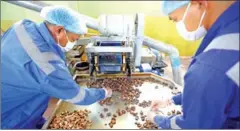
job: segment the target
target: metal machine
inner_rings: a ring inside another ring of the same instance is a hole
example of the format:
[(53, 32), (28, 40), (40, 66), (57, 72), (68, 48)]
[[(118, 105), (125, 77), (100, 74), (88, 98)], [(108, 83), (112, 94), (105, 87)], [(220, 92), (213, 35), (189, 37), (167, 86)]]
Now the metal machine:
[(133, 61), (133, 50), (132, 45), (133, 45), (132, 41), (111, 39), (111, 37), (100, 37), (93, 40), (92, 41), (92, 42), (88, 44), (86, 48), (86, 52), (88, 56), (88, 60), (90, 64), (90, 76), (93, 76), (93, 73), (105, 73), (103, 74), (110, 73), (108, 74), (117, 73), (126, 73), (130, 76), (132, 71), (135, 67)]
[[(182, 86), (183, 82), (181, 73), (179, 53), (177, 49), (171, 45), (152, 39), (144, 35), (144, 14), (136, 14), (135, 16), (119, 15), (102, 15), (97, 19), (92, 18), (82, 14), (79, 14), (79, 17), (82, 17), (86, 22), (87, 27), (98, 31), (102, 34), (96, 37), (92, 37), (89, 39), (78, 40), (78, 44), (80, 45), (84, 43), (86, 45), (86, 51), (90, 65), (90, 75), (94, 76), (94, 75), (98, 74), (125, 73), (130, 76), (132, 72), (139, 71), (148, 72), (156, 69), (161, 70), (162, 67), (166, 66), (159, 58), (156, 64), (147, 62), (147, 63), (142, 60), (142, 49), (143, 45), (155, 50), (155, 57), (160, 58), (158, 54), (164, 53), (168, 54), (170, 58), (173, 76), (173, 81)], [(4, 1), (13, 4), (32, 10), (40, 12), (43, 7), (49, 5), (42, 2), (32, 1)]]
[[(104, 35), (102, 35), (95, 37), (90, 38), (91, 42), (86, 46), (86, 52), (88, 56), (88, 60), (90, 64), (90, 76), (96, 75), (99, 74), (108, 74), (123, 73), (129, 75), (127, 76), (131, 76), (131, 72), (135, 72), (135, 61), (134, 57), (136, 54), (134, 48), (136, 43), (135, 40), (135, 30), (134, 26), (137, 27), (138, 25), (134, 23), (133, 17), (125, 15), (100, 15), (99, 18), (99, 24), (98, 26), (100, 33)], [(137, 13), (136, 17), (140, 15), (138, 14)]]

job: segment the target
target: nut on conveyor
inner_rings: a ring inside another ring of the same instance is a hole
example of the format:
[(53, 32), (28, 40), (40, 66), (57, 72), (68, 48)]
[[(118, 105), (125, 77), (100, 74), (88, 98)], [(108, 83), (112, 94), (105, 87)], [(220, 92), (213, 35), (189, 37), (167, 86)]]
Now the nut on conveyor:
[(113, 114), (113, 118), (116, 118), (118, 116), (115, 114)]
[(176, 114), (181, 114), (180, 110), (179, 112), (178, 110)]
[[(121, 116), (127, 113), (129, 113), (134, 116), (135, 120), (139, 121), (139, 118), (143, 124), (139, 123), (135, 123), (138, 127), (140, 129), (158, 129), (156, 125), (155, 124), (148, 121), (147, 122), (146, 116), (143, 111), (137, 112), (136, 113), (136, 109), (140, 107), (143, 108), (149, 107), (151, 105), (152, 101), (148, 100), (144, 100), (139, 102), (139, 97), (140, 97), (142, 92), (141, 92), (139, 87), (142, 86), (145, 81), (148, 81), (153, 83), (157, 83), (154, 89), (158, 89), (161, 87), (157, 84), (160, 84), (164, 86), (169, 86), (170, 90), (172, 87), (174, 90), (174, 86), (164, 81), (159, 82), (159, 80), (157, 80), (150, 78), (145, 79), (139, 78), (134, 78), (130, 79), (118, 77), (114, 78), (107, 78), (103, 79), (99, 79), (96, 81), (92, 81), (88, 83), (88, 87), (92, 88), (93, 87), (97, 87), (101, 88), (104, 87), (108, 87), (112, 89), (113, 93), (120, 93), (119, 95), (108, 98), (98, 103), (103, 106), (105, 106), (105, 105), (109, 106), (113, 104), (115, 105), (118, 101), (125, 103), (126, 108), (122, 109), (117, 109), (117, 112), (111, 112), (116, 114), (113, 114), (108, 113), (104, 116), (110, 117), (112, 115), (112, 118), (115, 118), (115, 120), (111, 118), (111, 122), (109, 123), (108, 124), (110, 128), (113, 128), (114, 124), (116, 124), (116, 117)], [(110, 108), (106, 109), (104, 107), (103, 112), (108, 112)], [(179, 113), (176, 111), (173, 114)], [(172, 114), (172, 111), (169, 112)]]
[(134, 107), (133, 105), (131, 108), (131, 111), (135, 111), (136, 109), (135, 105)]
[(101, 112), (100, 117), (100, 118), (104, 118), (104, 116)]
[(108, 110), (108, 108), (104, 108), (104, 112), (107, 112)]
[(168, 112), (167, 115), (170, 116), (173, 114), (170, 112)]
[(145, 117), (143, 116), (141, 116), (141, 120), (144, 121), (145, 121)]
[(116, 118), (112, 118), (111, 121), (111, 123), (116, 124)]
[[(109, 78), (95, 81), (91, 81), (87, 83), (87, 86), (91, 88), (92, 87), (110, 87), (113, 91), (114, 92), (120, 92), (121, 94), (121, 100), (122, 100), (127, 103), (131, 103), (136, 104), (139, 102), (136, 100), (135, 99), (139, 97), (141, 92), (140, 93), (139, 89), (134, 89), (134, 85), (141, 86), (145, 80), (143, 79), (133, 79), (129, 80), (126, 78), (117, 78), (111, 79)], [(106, 99), (104, 100), (99, 102), (100, 105), (110, 105), (112, 104), (111, 100)]]
[(111, 123), (109, 123), (109, 127), (112, 128), (113, 128), (113, 124)]
[(126, 114), (126, 111), (124, 110), (122, 110), (122, 114)]
[(137, 125), (138, 128), (141, 128), (142, 126), (139, 122)]
[(107, 117), (110, 117), (112, 115), (109, 111), (109, 113), (107, 113)]
[(139, 116), (135, 116), (135, 120), (138, 121), (139, 120)]
[(147, 129), (158, 129), (158, 128), (155, 124), (148, 120), (146, 120), (143, 125), (144, 128)]
[(175, 88), (173, 86), (169, 86), (170, 90), (171, 89)]
[(113, 128), (113, 125), (117, 124), (116, 123), (116, 118), (112, 117), (112, 118), (109, 124), (110, 128)]
[(152, 101), (149, 100), (149, 101), (144, 100), (144, 101), (138, 104), (138, 106), (145, 108), (150, 106), (152, 102)]
[(92, 126), (92, 122), (91, 121), (87, 119), (90, 112), (91, 111), (85, 110), (76, 110), (72, 112), (67, 111), (61, 112), (60, 115), (58, 115), (54, 116), (52, 121), (49, 126), (49, 129), (88, 129)]

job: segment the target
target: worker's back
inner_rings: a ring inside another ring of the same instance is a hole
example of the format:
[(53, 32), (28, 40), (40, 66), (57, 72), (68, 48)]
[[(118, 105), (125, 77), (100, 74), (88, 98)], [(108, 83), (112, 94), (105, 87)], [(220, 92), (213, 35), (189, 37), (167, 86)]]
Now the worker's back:
[[(160, 127), (164, 129), (218, 129), (222, 128), (239, 129), (240, 125), (239, 103), (239, 32), (239, 1), (233, 3), (228, 9), (223, 12), (209, 29), (195, 55), (184, 78), (184, 87), (182, 95), (173, 96), (174, 103), (182, 106), (183, 115), (177, 115), (170, 117), (158, 116), (154, 118), (155, 123)], [(166, 9), (170, 9), (168, 7), (176, 7), (173, 3), (167, 1)], [(182, 0), (179, 4), (183, 4)]]
[(49, 96), (61, 99), (79, 105), (89, 105), (94, 103), (107, 97), (106, 89), (94, 88), (89, 89), (87, 88), (80, 88), (78, 84), (73, 79), (66, 65), (64, 53), (57, 42), (54, 39), (45, 23), (37, 24), (28, 20), (24, 20), (17, 23), (5, 33), (2, 39), (1, 46), (2, 50), (1, 54), (2, 86), (2, 113), (1, 111), (2, 118), (1, 122), (2, 128), (35, 128), (37, 123), (42, 120), (41, 118), (48, 104)]
[[(210, 29), (201, 44), (188, 70), (198, 72), (198, 76), (202, 76), (201, 80), (197, 80), (199, 85), (203, 87), (195, 89), (197, 87), (188, 87), (198, 92), (203, 92), (204, 96), (200, 97), (204, 103), (200, 103), (203, 105), (198, 109), (206, 112), (204, 118), (210, 118), (214, 116), (214, 113), (217, 114), (220, 119), (212, 118), (217, 120), (212, 124), (213, 128), (220, 128), (216, 126), (226, 119), (223, 128), (234, 128), (239, 127), (240, 115), (239, 110), (240, 106), (239, 101), (239, 41), (239, 14), (234, 13), (239, 10), (239, 2), (236, 2), (228, 9), (222, 14)], [(189, 80), (192, 80), (189, 75), (192, 73), (188, 73), (185, 77), (189, 77)], [(210, 126), (211, 124), (209, 121), (208, 123)], [(198, 81), (204, 81), (201, 83)], [(203, 84), (207, 84), (206, 86)], [(209, 110), (209, 112), (205, 111)]]
[[(46, 80), (46, 73), (52, 70), (48, 67), (48, 63), (44, 63), (45, 61), (37, 54), (44, 52), (53, 52), (49, 45), (43, 37), (42, 33), (39, 29), (38, 25), (28, 20), (24, 20), (15, 24), (6, 32), (2, 38), (1, 45), (1, 74), (2, 78), (1, 82), (2, 86), (2, 102), (1, 122), (2, 128), (33, 128), (40, 119), (47, 107), (49, 98), (48, 94), (43, 93), (43, 89), (41, 84)], [(50, 35), (49, 33), (44, 35)]]

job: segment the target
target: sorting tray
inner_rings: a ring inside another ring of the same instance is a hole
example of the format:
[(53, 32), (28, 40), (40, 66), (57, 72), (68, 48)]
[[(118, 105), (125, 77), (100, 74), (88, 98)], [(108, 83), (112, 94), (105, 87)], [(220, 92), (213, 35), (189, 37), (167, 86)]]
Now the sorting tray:
[[(92, 122), (92, 126), (91, 129), (134, 129), (138, 129), (136, 125), (135, 124), (135, 117), (134, 117), (129, 113), (124, 114), (126, 115), (118, 116), (116, 119), (116, 124), (111, 128), (108, 125), (112, 117), (106, 117), (106, 113), (104, 113), (103, 109), (107, 107), (109, 111), (107, 111), (112, 113), (110, 114), (116, 114), (116, 110), (119, 109), (125, 109), (126, 106), (125, 106), (123, 101), (118, 101), (110, 106), (101, 106), (98, 102), (88, 106), (85, 106), (75, 105), (71, 103), (66, 102), (62, 100), (59, 100), (53, 112), (42, 128), (43, 129), (48, 129), (48, 127), (52, 120), (54, 116), (59, 114), (64, 111), (68, 111), (81, 110), (87, 109), (91, 111), (89, 118)], [(155, 100), (163, 98), (167, 98), (172, 96), (180, 92), (179, 86), (178, 86), (172, 81), (156, 75), (151, 73), (135, 73), (128, 79), (141, 78), (145, 79), (148, 78), (152, 78), (156, 80), (156, 82), (147, 81), (143, 83), (144, 84), (140, 87), (137, 88), (142, 92), (139, 98), (140, 103), (144, 100)], [(90, 80), (90, 77), (87, 75), (83, 75), (77, 74), (73, 77), (78, 84), (83, 87), (86, 87), (86, 81)], [(117, 74), (113, 75), (98, 75), (96, 79), (103, 79), (107, 78), (109, 79), (119, 77), (126, 77), (128, 76)], [(171, 109), (169, 108), (173, 108), (177, 110), (181, 110), (181, 106), (175, 106), (174, 104), (174, 106), (162, 109), (161, 108), (162, 115), (167, 115), (167, 112)], [(134, 105), (136, 108), (136, 112), (144, 111), (143, 112), (146, 116), (147, 112), (151, 109), (149, 107), (145, 108), (139, 107), (135, 105)], [(116, 92), (117, 93), (113, 93), (113, 97), (118, 97), (118, 93)], [(104, 118), (100, 118), (100, 113), (103, 113), (105, 117)], [(173, 86), (173, 89), (170, 89), (169, 86)], [(140, 118), (138, 122), (142, 123)], [(156, 86), (158, 87), (156, 90)], [(128, 106), (131, 107), (131, 105)]]

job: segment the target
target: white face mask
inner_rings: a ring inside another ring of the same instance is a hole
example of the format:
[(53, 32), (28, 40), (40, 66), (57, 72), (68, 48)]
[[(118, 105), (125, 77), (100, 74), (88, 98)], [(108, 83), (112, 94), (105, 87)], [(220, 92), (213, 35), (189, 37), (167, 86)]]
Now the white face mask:
[(71, 50), (75, 45), (77, 42), (77, 41), (72, 42), (70, 41), (66, 32), (65, 30), (65, 33), (67, 37), (68, 43), (67, 43), (65, 48), (64, 48), (66, 51), (67, 52)]
[(66, 36), (68, 41), (65, 47), (62, 47), (59, 42), (59, 38), (57, 35), (58, 41), (58, 45), (62, 50), (63, 52), (67, 52), (71, 50), (73, 48), (77, 41), (71, 42), (68, 37), (66, 31), (65, 32)]
[(194, 41), (199, 39), (205, 36), (207, 32), (207, 30), (203, 27), (205, 26), (201, 26), (203, 19), (206, 13), (206, 12), (205, 10), (202, 16), (198, 27), (195, 31), (191, 31), (191, 32), (187, 30), (185, 25), (184, 22), (185, 19), (189, 8), (191, 3), (189, 3), (187, 8), (183, 16), (182, 20), (180, 20), (180, 21), (176, 23), (176, 27), (180, 35), (181, 36), (186, 40), (190, 41)]
[(57, 38), (58, 44), (56, 44), (60, 47), (63, 52), (66, 52), (64, 48), (64, 47), (61, 46), (59, 42), (59, 36), (57, 34)]

